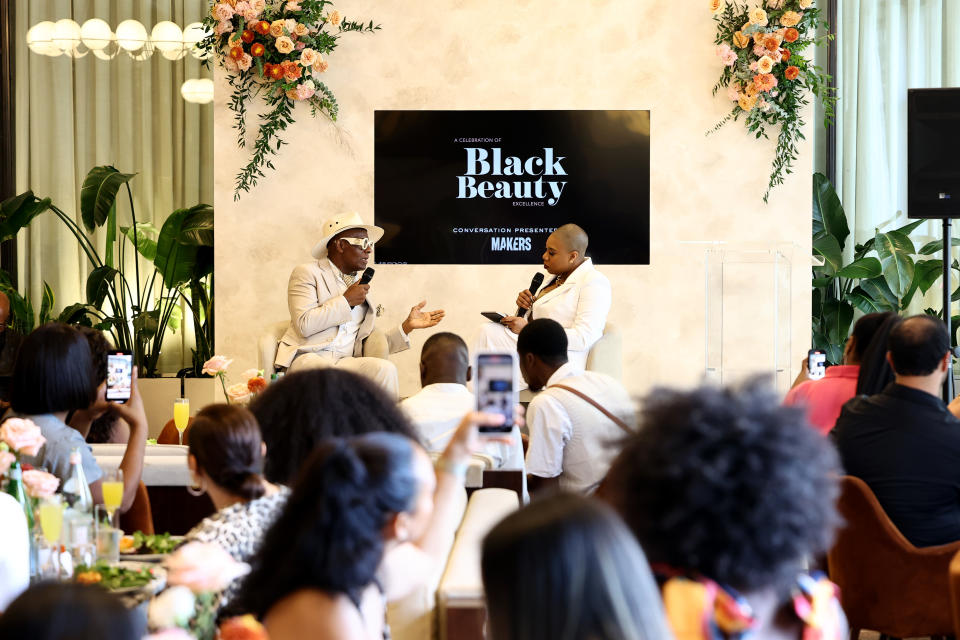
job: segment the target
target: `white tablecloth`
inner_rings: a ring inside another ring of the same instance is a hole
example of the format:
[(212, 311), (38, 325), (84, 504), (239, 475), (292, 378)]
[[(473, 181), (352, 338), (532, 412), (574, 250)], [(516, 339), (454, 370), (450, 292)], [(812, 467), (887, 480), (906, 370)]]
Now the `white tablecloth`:
[[(187, 447), (176, 445), (146, 445), (142, 480), (146, 486), (189, 486), (191, 482), (190, 474), (187, 464)], [(99, 465), (104, 471), (116, 469), (122, 460), (126, 445), (120, 444), (92, 444), (93, 453)]]

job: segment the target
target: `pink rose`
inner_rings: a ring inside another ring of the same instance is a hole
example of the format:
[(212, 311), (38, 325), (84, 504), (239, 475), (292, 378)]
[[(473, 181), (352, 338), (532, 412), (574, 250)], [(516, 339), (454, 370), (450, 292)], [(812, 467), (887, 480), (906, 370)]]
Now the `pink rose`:
[(60, 481), (57, 477), (47, 472), (35, 469), (23, 471), (22, 477), (26, 492), (31, 498), (42, 498), (52, 496), (56, 491), (59, 485)]
[(225, 2), (222, 2), (215, 5), (212, 12), (215, 19), (222, 22), (230, 20), (235, 14), (234, 8), (229, 4)]
[(302, 42), (297, 42), (295, 46), (295, 50), (300, 51), (304, 49), (306, 45)]
[(245, 0), (239, 0), (234, 7), (234, 12), (237, 14), (242, 14), (247, 10), (252, 8), (249, 2)]
[(727, 87), (727, 95), (730, 100), (735, 101), (739, 100), (739, 95), (738, 86), (732, 84)]
[(297, 0), (291, 0), (286, 3), (285, 8), (288, 11), (296, 12), (301, 10), (301, 6)]
[(215, 28), (215, 33), (218, 35), (222, 35), (229, 32), (232, 32), (234, 28), (232, 23), (228, 21), (220, 21)]
[(225, 373), (227, 369), (233, 360), (221, 355), (216, 355), (204, 363), (202, 370), (203, 374), (217, 375)]
[(297, 23), (297, 21), (291, 18), (286, 19), (284, 24), (288, 32), (292, 34), (295, 30)]
[(181, 585), (190, 588), (194, 593), (217, 592), (224, 590), (234, 581), (250, 571), (248, 564), (236, 562), (220, 545), (209, 543), (191, 542), (179, 548), (165, 560), (165, 566), (168, 572), (167, 583), (174, 586)]
[(736, 53), (732, 50), (728, 44), (724, 43), (716, 47), (716, 53), (725, 66), (733, 66), (736, 61), (737, 57)]
[(9, 469), (12, 463), (16, 460), (16, 456), (12, 453), (8, 451), (0, 451), (0, 476), (5, 475)]
[(251, 395), (247, 385), (247, 381), (241, 383), (237, 383), (226, 388), (225, 392), (230, 403), (235, 404), (244, 404), (250, 400)]
[(309, 80), (296, 86), (296, 100), (306, 100), (312, 97), (315, 93), (315, 84)]
[(237, 61), (229, 56), (224, 57), (224, 66), (228, 71), (233, 72), (239, 72), (239, 67)]
[(750, 63), (749, 67), (751, 71), (757, 71), (758, 67), (758, 65), (756, 61)]
[(251, 23), (255, 21), (259, 18), (260, 13), (251, 7), (249, 7), (243, 11), (244, 18), (247, 23)]
[(244, 53), (242, 57), (238, 60), (237, 59), (237, 64), (240, 71), (245, 71), (249, 70), (252, 64), (252, 56), (246, 53)]
[(250, 4), (253, 9), (259, 13), (262, 13), (266, 6), (266, 0), (250, 0)]
[(29, 419), (11, 418), (0, 424), (0, 441), (4, 442), (15, 452), (31, 456), (36, 456), (46, 441), (39, 427)]

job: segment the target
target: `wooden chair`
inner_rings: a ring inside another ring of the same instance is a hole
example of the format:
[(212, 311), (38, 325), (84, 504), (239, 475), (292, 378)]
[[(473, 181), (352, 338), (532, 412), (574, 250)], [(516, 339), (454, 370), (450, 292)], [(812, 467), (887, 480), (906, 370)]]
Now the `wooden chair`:
[(960, 639), (960, 550), (954, 556), (949, 566), (949, 576), (951, 600), (954, 628), (954, 636)]
[[(174, 420), (170, 419), (164, 426), (157, 439), (157, 444), (179, 444), (179, 439)], [(189, 433), (190, 427), (195, 418), (190, 417), (186, 428), (183, 435), (183, 445), (187, 445), (189, 440)]]
[(838, 531), (836, 542), (828, 554), (829, 576), (840, 587), (841, 601), (851, 629), (851, 638), (858, 638), (860, 630), (871, 630), (896, 638), (952, 636), (953, 632), (949, 591), (949, 565), (960, 548), (960, 542), (934, 547), (918, 548), (909, 542), (890, 520), (865, 481), (845, 475), (841, 481), (841, 493), (837, 507), (846, 524)]
[(137, 492), (133, 503), (128, 511), (120, 515), (120, 528), (127, 533), (132, 533), (135, 531), (141, 531), (145, 534), (151, 535), (154, 534), (154, 526), (150, 499), (145, 484), (141, 481), (138, 486)]

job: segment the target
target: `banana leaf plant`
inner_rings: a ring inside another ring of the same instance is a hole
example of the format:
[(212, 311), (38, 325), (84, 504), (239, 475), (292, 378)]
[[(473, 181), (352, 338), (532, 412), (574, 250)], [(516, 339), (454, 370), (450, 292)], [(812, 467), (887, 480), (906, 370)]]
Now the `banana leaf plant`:
[[(815, 347), (826, 351), (828, 364), (841, 364), (844, 343), (850, 331), (855, 309), (865, 313), (888, 311), (903, 313), (918, 291), (924, 294), (941, 279), (942, 263), (940, 258), (925, 258), (942, 250), (942, 240), (933, 240), (917, 250), (909, 234), (926, 220), (919, 220), (889, 231), (876, 230), (874, 237), (861, 244), (855, 244), (852, 263), (844, 264), (843, 251), (850, 234), (845, 213), (833, 186), (823, 174), (815, 173), (813, 180), (813, 253), (823, 264), (813, 268), (812, 342)], [(960, 299), (960, 288), (954, 292), (954, 300)], [(954, 260), (954, 268), (960, 272), (960, 266)], [(928, 313), (939, 315), (934, 309), (927, 309)]]
[[(61, 320), (88, 324), (110, 333), (117, 348), (131, 350), (143, 377), (156, 376), (163, 339), (166, 333), (178, 321), (179, 301), (189, 297), (183, 292), (195, 275), (199, 280), (212, 275), (212, 247), (197, 245), (196, 236), (208, 229), (211, 246), (213, 217), (211, 206), (203, 204), (173, 212), (160, 229), (155, 240), (151, 240), (137, 221), (130, 182), (136, 174), (122, 173), (112, 166), (96, 166), (88, 173), (81, 187), (80, 201), (81, 225), (47, 198), (39, 199), (30, 190), (4, 202), (0, 227), (0, 240), (13, 237), (39, 214), (49, 210), (57, 216), (74, 236), (92, 267), (85, 286), (86, 302), (69, 305), (60, 316)], [(122, 187), (125, 191), (129, 204), (130, 226), (118, 226), (117, 197)], [(135, 256), (144, 256), (151, 264), (141, 278), (140, 259), (127, 260), (128, 245), (132, 246)], [(105, 234), (102, 252), (94, 243), (93, 233), (103, 227)], [(129, 273), (128, 263), (133, 264), (133, 274)], [(206, 343), (210, 334), (204, 334), (203, 339)]]

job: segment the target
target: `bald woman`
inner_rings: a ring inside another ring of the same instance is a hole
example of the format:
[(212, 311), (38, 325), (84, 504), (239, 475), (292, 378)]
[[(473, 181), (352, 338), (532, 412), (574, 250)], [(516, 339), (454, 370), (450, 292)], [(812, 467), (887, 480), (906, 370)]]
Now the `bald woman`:
[(510, 316), (503, 319), (500, 325), (490, 323), (482, 325), (472, 344), (473, 351), (486, 350), (515, 351), (518, 334), (530, 319), (547, 318), (555, 320), (565, 328), (568, 340), (568, 356), (571, 366), (581, 370), (585, 367), (588, 351), (602, 335), (611, 304), (611, 289), (608, 279), (595, 269), (590, 258), (586, 257), (588, 238), (584, 230), (575, 224), (565, 224), (554, 231), (547, 239), (545, 252), (542, 257), (544, 269), (555, 277), (533, 297), (528, 290), (521, 291), (517, 299), (517, 307), (531, 310), (525, 318)]

